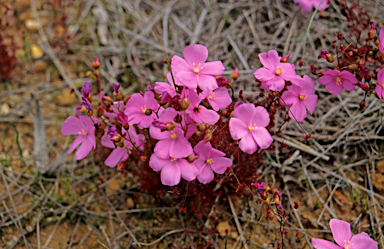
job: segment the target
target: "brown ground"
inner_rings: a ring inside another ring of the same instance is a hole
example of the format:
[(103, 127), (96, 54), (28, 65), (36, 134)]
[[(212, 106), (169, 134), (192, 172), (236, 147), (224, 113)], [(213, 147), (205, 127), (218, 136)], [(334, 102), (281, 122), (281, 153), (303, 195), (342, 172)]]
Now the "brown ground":
[[(244, 90), (245, 96), (254, 96), (260, 91), (254, 87), (252, 73), (261, 65), (256, 54), (274, 49), (283, 54), (291, 53), (290, 62), (298, 66), (303, 46), (302, 40), (311, 15), (303, 12), (291, 0), (237, 1), (202, 0), (198, 1), (170, 1), (148, 0), (124, 1), (96, 1), (92, 0), (70, 1), (55, 0), (46, 2), (35, 0), (0, 1), (14, 8), (14, 22), (7, 32), (13, 35), (20, 64), (12, 79), (0, 81), (0, 248), (137, 248), (142, 242), (142, 247), (157, 248), (202, 248), (209, 241), (217, 248), (225, 248), (225, 237), (218, 234), (229, 229), (227, 248), (240, 248), (260, 219), (261, 209), (254, 198), (231, 196), (227, 202), (218, 202), (213, 209), (217, 219), (192, 217), (179, 211), (175, 205), (162, 205), (153, 197), (141, 191), (139, 184), (131, 184), (133, 177), (131, 173), (123, 174), (102, 165), (96, 165), (92, 155), (77, 163), (72, 154), (66, 157), (66, 150), (74, 138), (62, 136), (59, 128), (67, 116), (73, 114), (79, 100), (71, 88), (80, 90), (95, 54), (101, 59), (102, 88), (110, 90), (112, 82), (121, 82), (126, 95), (145, 88), (146, 82), (161, 79), (164, 55), (155, 33), (159, 35), (168, 55), (181, 54), (184, 47), (193, 42), (204, 44), (210, 51), (209, 60), (221, 59), (227, 69), (226, 76), (235, 68), (239, 68), (240, 78), (234, 88)], [(382, 120), (383, 110), (379, 101), (368, 97), (364, 117), (357, 108), (363, 96), (361, 91), (333, 96), (327, 96), (324, 87), (317, 85), (316, 89), (320, 99), (316, 112), (302, 123), (303, 128), (312, 135), (312, 140), (304, 143), (300, 126), (292, 122), (287, 129), (285, 139), (296, 145), (287, 147), (296, 154), (289, 160), (276, 161), (274, 151), (269, 151), (268, 163), (256, 173), (266, 175), (264, 182), (276, 182), (276, 177), (283, 180), (285, 193), (284, 206), (289, 211), (293, 204), (286, 196), (299, 203), (299, 209), (291, 213), (285, 240), (286, 248), (311, 248), (308, 242), (312, 236), (331, 239), (328, 222), (334, 216), (352, 223), (353, 232), (365, 231), (373, 235), (383, 247), (384, 193), (384, 169)], [(312, 24), (306, 47), (306, 65), (296, 70), (301, 74), (309, 73), (309, 62), (317, 62), (316, 58), (322, 49), (328, 49), (335, 33), (346, 29), (337, 1), (330, 0), (332, 7), (325, 12), (325, 19), (318, 14)], [(57, 176), (48, 178), (38, 174), (34, 154), (34, 123), (37, 119), (44, 120), (48, 147), (49, 164)], [(277, 232), (279, 223), (275, 220), (269, 221), (263, 220), (247, 243), (247, 248), (275, 248), (282, 238)], [(379, 0), (362, 0), (359, 4), (371, 10), (371, 16), (379, 28), (383, 26), (384, 4)], [(205, 228), (217, 228), (219, 233), (199, 232), (197, 224), (205, 224)], [(42, 113), (42, 118), (37, 114), (34, 98), (38, 98)]]

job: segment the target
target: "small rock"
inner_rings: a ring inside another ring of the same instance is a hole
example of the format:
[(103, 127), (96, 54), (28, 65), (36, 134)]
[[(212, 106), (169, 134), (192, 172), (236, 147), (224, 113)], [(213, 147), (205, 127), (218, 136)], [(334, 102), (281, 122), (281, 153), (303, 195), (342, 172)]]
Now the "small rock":
[(31, 47), (31, 54), (33, 59), (37, 59), (43, 56), (44, 54), (43, 50), (37, 45), (36, 44), (32, 44)]
[(216, 227), (219, 233), (222, 237), (224, 237), (228, 234), (230, 234), (231, 228), (228, 222), (224, 221), (226, 222), (221, 222), (216, 226), (218, 227)]
[(27, 19), (25, 23), (26, 27), (31, 31), (37, 31), (38, 29), (38, 24), (35, 20), (31, 19)]
[(41, 60), (36, 63), (34, 68), (33, 69), (34, 72), (41, 72), (45, 71), (47, 67), (47, 63), (44, 61)]
[(8, 104), (6, 103), (5, 103), (1, 105), (0, 110), (0, 114), (6, 115), (9, 114), (10, 110), (10, 108)]
[(133, 199), (129, 197), (127, 200), (127, 205), (131, 208), (135, 207), (134, 206), (134, 203)]

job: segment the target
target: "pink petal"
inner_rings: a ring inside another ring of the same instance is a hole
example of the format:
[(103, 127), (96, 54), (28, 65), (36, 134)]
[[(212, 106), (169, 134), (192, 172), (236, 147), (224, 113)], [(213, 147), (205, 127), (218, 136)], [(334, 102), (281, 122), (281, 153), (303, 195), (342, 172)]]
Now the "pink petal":
[(285, 106), (290, 107), (299, 100), (298, 95), (298, 94), (293, 92), (288, 89), (288, 91), (283, 92), (283, 93), (280, 100), (280, 104)]
[(169, 151), (171, 144), (172, 146), (173, 140), (171, 139), (164, 139), (166, 140), (162, 140), (158, 141), (154, 149), (154, 152), (159, 158), (166, 159), (170, 158)]
[(209, 154), (208, 158), (213, 158), (224, 157), (225, 155), (225, 153), (214, 148), (211, 148), (210, 155)]
[(251, 125), (254, 117), (256, 114), (256, 109), (254, 105), (249, 103), (248, 103), (238, 106), (233, 112), (233, 117), (240, 119), (244, 124), (247, 127)]
[(156, 117), (155, 113), (153, 113), (149, 116), (145, 115), (145, 114), (141, 116), (141, 122), (138, 123), (138, 128), (142, 129), (147, 128), (149, 128), (152, 124), (154, 120)]
[(85, 137), (82, 143), (78, 149), (75, 154), (75, 158), (76, 160), (80, 160), (87, 156), (92, 149), (93, 148), (93, 144), (91, 140), (86, 136)]
[(326, 87), (327, 91), (333, 94), (341, 94), (343, 90), (342, 84), (337, 85), (335, 81), (334, 83), (333, 83), (326, 85)]
[(329, 241), (321, 239), (313, 238), (312, 239), (312, 243), (315, 249), (343, 249), (342, 247), (338, 246), (335, 244)]
[(323, 74), (324, 75), (333, 76), (335, 78), (338, 76), (340, 76), (340, 71), (336, 70), (326, 70), (328, 71), (324, 71)]
[(115, 146), (114, 144), (111, 140), (109, 134), (108, 136), (108, 132), (105, 132), (101, 139), (101, 145), (108, 148), (113, 148), (114, 150)]
[(318, 97), (317, 95), (306, 95), (307, 98), (303, 100), (302, 101), (307, 110), (312, 114), (313, 114), (313, 113), (316, 108), (317, 101)]
[(251, 132), (247, 132), (242, 138), (240, 141), (239, 146), (242, 151), (249, 154), (253, 154), (257, 149), (257, 145), (256, 142), (253, 137)]
[(215, 76), (202, 74), (198, 73), (200, 74), (197, 74), (197, 78), (198, 86), (199, 86), (201, 90), (209, 92), (214, 90), (218, 88), (217, 82)]
[(280, 91), (284, 89), (285, 85), (285, 80), (281, 77), (276, 77), (271, 80), (270, 80), (265, 83), (269, 85), (268, 86), (269, 90), (276, 91)]
[(352, 91), (355, 90), (355, 86), (350, 82), (348, 81), (344, 81), (343, 84), (344, 89), (348, 91)]
[(201, 167), (200, 172), (197, 176), (197, 180), (198, 179), (200, 183), (205, 184), (207, 184), (211, 182), (214, 178), (214, 174), (211, 168), (208, 164), (204, 164), (202, 168)]
[(175, 186), (176, 185), (180, 182), (181, 178), (181, 173), (180, 169), (175, 162), (172, 163), (164, 166), (161, 172), (161, 181), (163, 185), (171, 186)]
[(244, 122), (237, 118), (232, 117), (229, 122), (229, 126), (230, 132), (231, 135), (234, 140), (238, 140), (242, 138), (248, 132), (248, 128), (244, 123)]
[(276, 76), (274, 72), (265, 67), (264, 67), (256, 70), (253, 74), (254, 77), (261, 81), (267, 81), (272, 79)]
[(203, 108), (198, 114), (198, 115), (203, 123), (208, 123), (206, 124), (212, 125), (216, 124), (220, 118), (220, 115), (216, 112), (212, 110), (209, 110), (204, 107), (200, 106)]
[(228, 158), (222, 157), (216, 157), (218, 158), (213, 158), (213, 162), (211, 165), (212, 170), (216, 173), (221, 174), (222, 174), (226, 171), (229, 166), (230, 168), (232, 164), (232, 160)]
[(289, 115), (292, 119), (298, 121), (296, 122), (301, 122), (306, 118), (307, 114), (306, 109), (302, 101), (298, 101), (292, 105), (289, 111)]
[(269, 114), (265, 108), (260, 106), (257, 106), (255, 109), (255, 114), (253, 119), (251, 123), (257, 126), (258, 127), (264, 127), (268, 126), (270, 122), (270, 118)]
[(315, 87), (314, 82), (309, 76), (305, 75), (304, 76), (303, 80), (304, 79), (302, 83), (302, 93), (306, 95), (313, 94), (315, 93)]
[(351, 229), (349, 223), (345, 221), (337, 219), (331, 219), (330, 224), (330, 226), (334, 239), (339, 246), (344, 247), (345, 243), (344, 241), (347, 241), (351, 239), (352, 235)]
[(258, 145), (262, 149), (266, 149), (270, 146), (273, 141), (273, 140), (269, 132), (265, 128), (261, 127), (256, 129), (255, 129), (251, 132), (254, 139)]
[(128, 157), (128, 155), (124, 148), (118, 147), (115, 149), (114, 149), (105, 161), (104, 164), (110, 167), (114, 167), (121, 161), (124, 156)]
[(332, 84), (336, 84), (336, 78), (337, 76), (335, 77), (331, 75), (324, 75), (318, 79), (319, 84), (324, 85)]
[(197, 44), (193, 44), (184, 48), (183, 53), (185, 59), (187, 63), (191, 66), (195, 63), (196, 68), (200, 62), (201, 66), (203, 66), (204, 62), (207, 60), (208, 54), (208, 50), (205, 46)]
[(284, 80), (289, 81), (294, 85), (297, 86), (301, 87), (303, 82), (304, 82), (303, 78), (300, 77), (302, 76), (296, 75), (284, 75), (282, 74), (281, 76)]
[(158, 109), (159, 105), (154, 96), (154, 93), (151, 91), (146, 91), (144, 95), (144, 101), (146, 108), (156, 111)]
[(152, 125), (149, 130), (150, 134), (151, 137), (157, 140), (169, 139), (171, 135), (171, 132), (167, 131), (161, 131), (161, 129), (156, 127)]
[(186, 157), (194, 153), (191, 145), (187, 139), (186, 140), (182, 133), (178, 133), (180, 134), (177, 134), (177, 138), (173, 140), (173, 142), (168, 149), (169, 149), (169, 156), (175, 158), (181, 158)]
[(197, 88), (198, 83), (197, 82), (197, 78), (198, 80), (197, 74), (191, 71), (181, 71), (176, 74), (177, 78), (180, 79), (181, 83), (185, 86), (189, 88), (193, 89)]
[(358, 82), (356, 78), (353, 74), (348, 71), (342, 71), (340, 74), (340, 78), (344, 85), (346, 81), (347, 82), (350, 82), (352, 84), (357, 84)]
[(78, 118), (74, 117), (68, 117), (64, 122), (62, 126), (61, 133), (64, 135), (78, 135), (82, 133), (82, 129), (85, 129), (85, 126), (83, 122)]
[(258, 55), (261, 63), (267, 68), (271, 70), (276, 70), (278, 65), (280, 62), (280, 58), (276, 50), (271, 50), (267, 53), (261, 53)]
[(194, 124), (190, 124), (189, 126), (188, 124), (188, 129), (186, 135), (185, 133), (185, 138), (188, 139), (194, 134), (197, 129), (197, 128)]
[(85, 138), (85, 136), (84, 135), (80, 135), (76, 137), (76, 138), (70, 147), (67, 152), (67, 154), (71, 154), (79, 145)]
[(202, 74), (213, 75), (220, 75), (224, 72), (225, 68), (222, 63), (221, 61), (214, 61), (212, 62), (208, 62), (204, 63), (203, 67), (204, 68), (200, 70), (201, 75)]
[(384, 82), (384, 69), (382, 69), (378, 72), (377, 76), (378, 82), (379, 84), (383, 84)]
[(195, 153), (199, 156), (199, 160), (201, 158), (204, 160), (208, 159), (210, 157), (210, 153), (212, 149), (212, 146), (210, 142), (206, 142), (203, 140), (201, 140), (193, 149)]
[(362, 249), (378, 249), (378, 243), (374, 240), (367, 234), (363, 232), (355, 235), (354, 235), (350, 241), (350, 244), (354, 246), (351, 248)]
[(182, 58), (179, 56), (175, 55), (172, 57), (171, 66), (172, 70), (175, 76), (178, 72), (185, 71), (191, 71), (193, 70), (191, 66), (189, 66), (187, 62)]
[(384, 98), (384, 94), (382, 93), (384, 93), (383, 88), (381, 85), (377, 84), (375, 89), (376, 91), (377, 96), (378, 94), (379, 99), (383, 99)]
[[(210, 94), (207, 98), (208, 101), (214, 110), (217, 111), (220, 109), (224, 109), (228, 107), (232, 102), (232, 99), (229, 94), (227, 89), (224, 87), (220, 87), (214, 91), (213, 94)], [(212, 95), (212, 98), (211, 100), (210, 98), (208, 97)]]
[(175, 163), (177, 164), (180, 169), (182, 178), (187, 181), (193, 181), (199, 173), (199, 169), (194, 165), (188, 162), (187, 160), (183, 159), (178, 159)]
[(167, 92), (172, 98), (176, 96), (178, 94), (175, 92), (175, 88), (169, 83), (163, 82), (155, 82), (155, 86), (154, 88), (155, 92), (159, 94), (164, 94), (162, 93)]
[(384, 27), (382, 28), (381, 29), (379, 35), (380, 41), (379, 45), (379, 49), (384, 56)]
[(164, 167), (171, 164), (173, 162), (168, 158), (169, 159), (165, 159), (159, 158), (156, 154), (152, 154), (150, 158), (149, 165), (153, 170), (157, 172), (157, 171), (161, 171)]

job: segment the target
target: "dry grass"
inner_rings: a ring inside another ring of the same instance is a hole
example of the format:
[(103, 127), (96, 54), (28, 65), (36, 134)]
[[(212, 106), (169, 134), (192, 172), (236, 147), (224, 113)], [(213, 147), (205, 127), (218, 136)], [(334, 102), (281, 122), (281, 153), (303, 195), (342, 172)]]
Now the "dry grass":
[[(209, 50), (209, 60), (222, 60), (227, 70), (224, 74), (228, 76), (234, 68), (239, 68), (239, 79), (235, 86), (236, 90), (243, 89), (246, 96), (256, 98), (261, 90), (255, 86), (252, 72), (261, 66), (257, 54), (273, 49), (284, 55), (290, 53), (290, 62), (298, 65), (302, 55), (304, 36), (311, 14), (305, 13), (292, 1), (274, 0), (252, 1), (247, 0), (233, 1), (204, 0), (198, 1), (113, 0), (107, 1), (85, 0), (73, 2), (61, 10), (67, 13), (71, 41), (65, 50), (51, 45), (57, 28), (50, 21), (56, 13), (48, 6), (37, 0), (23, 1), (12, 2), (18, 12), (15, 18), (22, 27), (30, 19), (38, 26), (29, 33), (27, 44), (38, 44), (44, 53), (38, 60), (26, 55), (25, 68), (9, 83), (1, 84), (0, 97), (1, 108), (0, 121), (1, 142), (0, 149), (1, 164), (0, 171), (0, 248), (100, 248), (104, 246), (110, 248), (150, 247), (155, 248), (189, 248), (193, 244), (211, 241), (215, 248), (224, 248), (224, 239), (218, 235), (196, 230), (196, 222), (208, 228), (215, 228), (218, 221), (211, 221), (206, 217), (190, 217), (178, 211), (176, 203), (160, 206), (153, 197), (141, 192), (138, 184), (131, 184), (132, 175), (119, 173), (96, 164), (92, 155), (79, 162), (66, 154), (70, 138), (61, 136), (60, 127), (64, 119), (75, 112), (76, 98), (67, 91), (71, 87), (77, 90), (86, 79), (84, 72), (89, 69), (94, 55), (100, 57), (101, 65), (102, 87), (108, 92), (113, 82), (122, 82), (125, 95), (145, 89), (147, 80), (154, 81), (163, 78), (163, 46), (168, 56), (181, 55), (184, 47), (194, 43), (204, 44)], [(301, 207), (292, 213), (285, 242), (288, 248), (313, 248), (309, 242), (312, 236), (330, 238), (328, 224), (329, 218), (340, 218), (352, 223), (355, 232), (367, 231), (384, 246), (382, 227), (384, 223), (384, 168), (382, 119), (383, 115), (382, 103), (375, 98), (368, 98), (365, 111), (359, 111), (359, 103), (363, 97), (362, 91), (346, 92), (337, 96), (327, 94), (323, 86), (316, 84), (316, 90), (320, 100), (313, 116), (309, 116), (301, 125), (290, 122), (283, 137), (274, 139), (286, 142), (294, 156), (284, 161), (278, 159), (278, 151), (269, 151), (265, 166), (256, 173), (265, 175), (265, 182), (273, 182), (283, 187), (287, 195), (284, 206), (288, 209), (292, 208), (294, 199)], [(260, 217), (260, 209), (253, 198), (237, 198), (233, 196), (228, 198), (228, 203), (216, 203), (211, 212), (216, 210), (232, 224), (227, 248), (240, 248), (251, 232)], [(318, 14), (310, 29), (305, 52), (306, 65), (296, 68), (299, 74), (309, 74), (309, 63), (318, 63), (317, 57), (322, 49), (329, 49), (337, 31), (348, 31), (336, 1), (332, 0), (325, 19)], [(33, 125), (37, 122), (44, 122), (48, 145), (49, 167), (56, 177), (44, 177), (37, 173), (33, 142), (42, 137), (34, 137)], [(263, 222), (244, 248), (274, 248), (282, 238), (277, 234), (278, 222)], [(361, 0), (360, 4), (371, 10), (373, 20), (381, 27), (383, 23), (384, 4), (379, 0)], [(43, 116), (38, 115), (31, 93), (39, 100)], [(310, 142), (304, 142), (302, 128), (313, 137)], [(277, 126), (282, 125), (282, 120), (277, 120)], [(302, 234), (295, 238), (297, 231)]]

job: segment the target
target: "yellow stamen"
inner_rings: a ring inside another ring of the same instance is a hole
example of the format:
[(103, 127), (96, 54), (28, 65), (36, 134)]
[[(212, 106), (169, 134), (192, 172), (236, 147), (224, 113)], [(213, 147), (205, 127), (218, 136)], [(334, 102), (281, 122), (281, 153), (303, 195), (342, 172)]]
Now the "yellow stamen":
[(206, 163), (211, 164), (214, 162), (212, 158), (209, 159), (208, 160), (207, 158)]
[(194, 71), (197, 75), (199, 73), (199, 69), (198, 68), (194, 68)]
[(174, 162), (178, 160), (177, 158), (172, 158), (171, 161)]
[(276, 71), (276, 75), (280, 75), (283, 71), (284, 73), (284, 69), (279, 69), (282, 67), (278, 66)]
[(337, 85), (341, 85), (342, 83), (340, 78), (339, 75), (336, 79), (336, 83)]
[(306, 99), (307, 99), (307, 96), (306, 98), (304, 94), (300, 94), (299, 97), (299, 99), (303, 99), (301, 100)]
[(87, 134), (83, 128), (82, 131), (83, 132), (78, 132), (79, 135), (85, 135), (86, 137)]
[(210, 93), (209, 99), (211, 100), (215, 97), (215, 93), (211, 92)]
[(145, 105), (143, 106), (145, 107), (141, 107), (142, 114), (143, 113), (145, 113), (147, 109)]
[(171, 136), (171, 138), (176, 139), (177, 137), (176, 133), (174, 132)]
[(382, 85), (381, 83), (381, 87), (383, 87), (384, 89), (384, 82)]
[(248, 128), (249, 131), (251, 131), (258, 128), (255, 124), (251, 124)]

